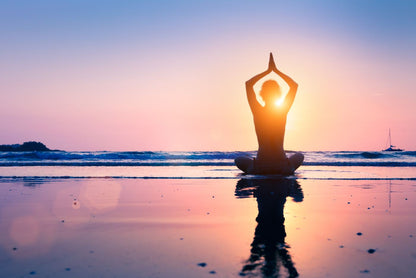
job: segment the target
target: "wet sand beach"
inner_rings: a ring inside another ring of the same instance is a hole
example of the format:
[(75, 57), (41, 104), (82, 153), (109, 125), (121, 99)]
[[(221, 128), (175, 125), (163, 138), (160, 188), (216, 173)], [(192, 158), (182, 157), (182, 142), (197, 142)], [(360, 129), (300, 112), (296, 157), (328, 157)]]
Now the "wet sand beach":
[(263, 179), (122, 179), (104, 178), (64, 179), (2, 178), (0, 185), (0, 267), (3, 277), (249, 277), (253, 276), (304, 277), (412, 277), (416, 275), (416, 204), (416, 182), (412, 180), (339, 180)]

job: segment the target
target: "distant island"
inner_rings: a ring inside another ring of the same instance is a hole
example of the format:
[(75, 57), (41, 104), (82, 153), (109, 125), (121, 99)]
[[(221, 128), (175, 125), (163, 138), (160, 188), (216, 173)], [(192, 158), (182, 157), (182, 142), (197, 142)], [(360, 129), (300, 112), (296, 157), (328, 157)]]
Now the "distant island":
[(0, 145), (0, 152), (20, 152), (39, 151), (53, 151), (48, 148), (42, 143), (41, 142), (29, 141), (30, 142), (25, 142), (22, 144), (2, 145)]

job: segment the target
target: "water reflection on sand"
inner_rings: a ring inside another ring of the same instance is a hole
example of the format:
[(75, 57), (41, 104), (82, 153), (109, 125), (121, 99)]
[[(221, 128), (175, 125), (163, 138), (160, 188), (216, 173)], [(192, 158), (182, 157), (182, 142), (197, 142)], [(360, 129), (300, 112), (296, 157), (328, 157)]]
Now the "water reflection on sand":
[(230, 179), (124, 179), (104, 178), (78, 179), (0, 178), (0, 261), (1, 277), (24, 277), (35, 274), (44, 277), (62, 277), (69, 274), (74, 277), (320, 277), (415, 277), (415, 207), (416, 194), (414, 181), (323, 180), (257, 179), (245, 178), (239, 181)]
[(242, 179), (237, 182), (235, 193), (236, 198), (245, 198), (252, 197), (256, 198), (258, 207), (258, 214), (256, 218), (257, 225), (251, 245), (249, 258), (245, 261), (239, 276), (250, 276), (277, 277), (284, 273), (289, 277), (297, 277), (299, 276), (291, 257), (289, 250), (289, 246), (285, 243), (286, 232), (284, 222), (284, 207), (287, 197), (292, 197), (295, 202), (302, 202), (304, 197), (302, 190), (298, 182), (292, 179), (278, 178), (272, 179)]

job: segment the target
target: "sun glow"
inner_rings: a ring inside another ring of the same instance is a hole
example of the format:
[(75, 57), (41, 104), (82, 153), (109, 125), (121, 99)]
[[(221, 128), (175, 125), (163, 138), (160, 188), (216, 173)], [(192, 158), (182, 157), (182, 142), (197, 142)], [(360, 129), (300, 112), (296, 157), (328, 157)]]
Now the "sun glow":
[(281, 98), (278, 98), (275, 102), (275, 106), (281, 106), (283, 104), (283, 100), (285, 99)]

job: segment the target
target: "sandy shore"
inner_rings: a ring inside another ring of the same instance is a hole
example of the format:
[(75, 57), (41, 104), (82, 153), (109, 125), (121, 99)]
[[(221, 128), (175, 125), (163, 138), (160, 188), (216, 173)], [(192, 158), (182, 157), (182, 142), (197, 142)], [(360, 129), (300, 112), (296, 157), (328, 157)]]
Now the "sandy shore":
[(412, 180), (279, 180), (193, 179), (189, 180), (167, 179), (3, 179), (0, 182), (0, 266), (2, 277), (239, 277), (257, 274), (261, 277), (278, 273), (283, 277), (291, 276), (310, 277), (414, 277), (416, 273), (416, 183)]
[[(251, 178), (256, 176), (243, 176), (242, 172), (234, 166), (138, 166), (108, 166), (104, 167), (98, 166), (25, 166), (21, 167), (0, 167), (0, 178), (7, 178), (20, 177), (48, 179), (53, 178), (88, 178), (92, 177), (107, 178), (139, 178), (172, 179), (230, 179)], [(330, 180), (383, 180), (387, 179), (394, 180), (416, 180), (416, 174), (415, 167), (372, 167), (368, 166), (364, 167), (360, 166), (301, 166), (295, 173), (295, 177), (300, 180), (307, 179)]]

